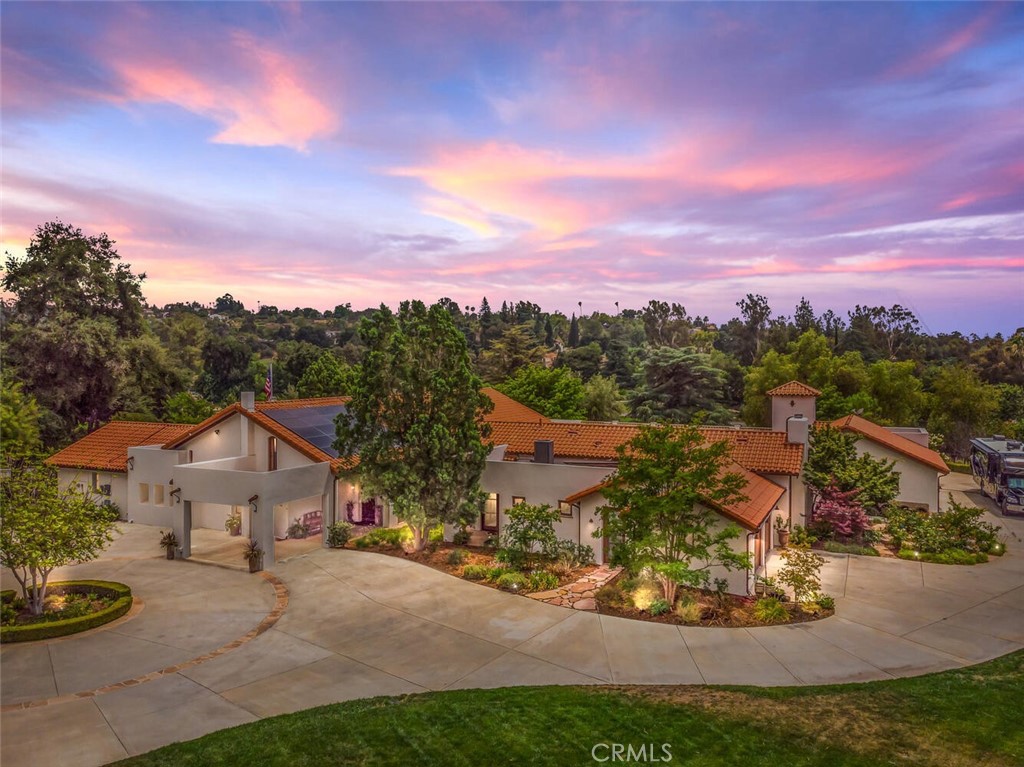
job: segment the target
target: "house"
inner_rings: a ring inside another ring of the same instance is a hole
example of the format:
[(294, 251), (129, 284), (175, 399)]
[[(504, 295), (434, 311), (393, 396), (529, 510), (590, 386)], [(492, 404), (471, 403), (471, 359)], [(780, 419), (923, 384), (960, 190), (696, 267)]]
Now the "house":
[[(327, 524), (344, 519), (359, 525), (391, 525), (393, 521), (387, 501), (363, 492), (359, 484), (338, 475), (350, 462), (333, 449), (335, 418), (346, 409), (347, 397), (258, 402), (251, 391), (198, 425), (110, 423), (47, 460), (60, 468), (61, 482), (108, 488), (124, 519), (173, 528), (183, 557), (193, 556), (191, 531), (196, 528), (223, 530), (228, 515), (236, 511), (242, 518), (242, 534), (257, 540), (272, 563), (275, 541), (287, 537), (290, 526), (299, 521), (326, 535)], [(560, 538), (591, 546), (599, 563), (610, 558), (606, 540), (594, 534), (602, 526), (603, 486), (616, 467), (616, 449), (637, 434), (638, 424), (551, 420), (493, 389), (484, 390), (495, 406), (487, 417), (492, 448), (480, 483), (488, 496), (474, 527), (480, 537), (500, 533), (509, 508), (519, 503), (548, 504), (562, 512), (556, 530)], [(711, 577), (724, 577), (733, 593), (747, 594), (775, 544), (774, 517), (781, 516), (792, 525), (807, 523), (808, 497), (801, 476), (819, 392), (796, 381), (771, 391), (772, 428), (700, 427), (708, 442), (726, 441), (731, 458), (727, 470), (745, 478), (744, 501), (712, 509), (720, 525), (736, 522), (745, 532), (734, 544), (737, 551), (750, 553), (755, 568), (745, 573), (714, 572)], [(904, 436), (853, 415), (837, 426), (860, 433), (859, 449), (897, 456), (906, 479), (901, 481), (901, 501), (937, 505), (937, 475), (946, 467), (936, 453)]]
[(856, 446), (859, 453), (895, 462), (895, 469), (900, 475), (900, 490), (895, 500), (901, 504), (929, 511), (938, 511), (941, 507), (940, 479), (951, 471), (939, 453), (928, 447), (928, 433), (922, 429), (892, 428), (883, 427), (855, 414), (831, 422), (833, 427), (855, 434), (858, 438)]

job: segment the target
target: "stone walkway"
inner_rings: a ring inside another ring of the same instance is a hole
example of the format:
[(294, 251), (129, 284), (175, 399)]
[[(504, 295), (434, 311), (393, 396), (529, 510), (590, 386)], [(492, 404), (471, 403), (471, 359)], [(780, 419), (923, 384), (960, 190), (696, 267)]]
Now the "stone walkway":
[[(972, 664), (1024, 648), (1024, 520), (999, 518), (1010, 548), (1006, 556), (976, 567), (944, 566), (898, 560), (830, 555), (823, 576), (825, 590), (836, 596), (836, 616), (812, 623), (744, 629), (688, 627), (635, 621), (557, 606), (479, 586), (403, 559), (359, 551), (320, 549), (275, 565), (272, 571), (289, 590), (289, 607), (272, 626), (237, 647), (195, 665), (185, 664), (253, 631), (275, 607), (277, 597), (263, 578), (216, 567), (154, 559), (160, 530), (136, 526), (108, 552), (111, 558), (66, 570), (59, 577), (107, 577), (129, 583), (147, 605), (136, 618), (106, 632), (27, 646), (0, 647), (3, 704), (16, 704), (67, 696), (59, 702), (0, 712), (0, 762), (6, 767), (90, 767), (257, 719), (344, 700), (434, 690), (551, 684), (743, 684), (767, 686), (854, 682), (916, 675)], [(72, 694), (146, 676), (163, 671), (147, 681), (79, 699)], [(949, 481), (961, 497), (993, 509), (971, 489), (969, 477)]]
[(558, 606), (588, 611), (594, 611), (597, 607), (595, 596), (597, 591), (620, 573), (622, 568), (602, 565), (589, 574), (570, 584), (552, 590), (529, 593), (528, 597), (541, 602)]

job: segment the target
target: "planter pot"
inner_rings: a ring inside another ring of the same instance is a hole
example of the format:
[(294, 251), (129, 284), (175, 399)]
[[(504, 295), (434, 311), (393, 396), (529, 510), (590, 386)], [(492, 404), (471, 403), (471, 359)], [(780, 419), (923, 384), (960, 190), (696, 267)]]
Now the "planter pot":
[(238, 527), (233, 527), (229, 529), (229, 534), (232, 536), (238, 536), (241, 534), (241, 530), (240, 526)]
[(791, 534), (789, 530), (783, 530), (778, 532), (778, 540), (780, 547), (785, 548), (788, 546)]
[(175, 559), (175, 551), (173, 547), (166, 547), (166, 556), (169, 561)]
[(250, 573), (255, 573), (263, 569), (263, 557), (261, 556), (259, 557), (255, 557), (248, 560)]

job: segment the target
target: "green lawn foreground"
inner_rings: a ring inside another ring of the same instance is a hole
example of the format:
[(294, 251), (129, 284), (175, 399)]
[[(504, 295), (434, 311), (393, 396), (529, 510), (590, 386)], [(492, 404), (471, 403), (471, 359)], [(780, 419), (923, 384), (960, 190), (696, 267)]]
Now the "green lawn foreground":
[[(436, 765), (440, 766), (625, 764), (607, 759), (612, 752), (603, 746), (592, 758), (594, 744), (652, 744), (661, 764), (793, 767), (800, 765), (921, 765), (981, 767), (1024, 764), (1024, 650), (966, 669), (892, 681), (802, 688), (674, 687), (543, 687), (456, 691), (354, 701), (311, 709), (213, 733), (193, 741), (169, 746), (117, 763), (125, 766), (248, 765), (299, 767), (317, 765)], [(661, 744), (670, 744), (671, 762), (665, 760)], [(651, 758), (629, 764), (659, 763)]]

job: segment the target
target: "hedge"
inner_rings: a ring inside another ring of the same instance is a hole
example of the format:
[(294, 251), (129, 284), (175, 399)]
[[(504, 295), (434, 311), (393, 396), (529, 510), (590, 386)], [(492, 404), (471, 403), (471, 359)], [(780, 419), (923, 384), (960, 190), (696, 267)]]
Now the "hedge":
[(988, 561), (988, 554), (980, 552), (968, 552), (954, 549), (940, 553), (920, 552), (904, 549), (898, 552), (899, 559), (949, 565), (971, 565), (984, 563)]
[[(84, 580), (76, 581), (57, 582), (50, 585), (47, 594), (76, 593), (93, 593), (117, 599), (110, 607), (92, 614), (68, 619), (17, 626), (0, 626), (0, 643), (32, 641), (54, 638), (82, 632), (108, 623), (124, 615), (131, 608), (133, 601), (130, 587), (121, 583), (106, 581)], [(12, 591), (5, 591), (1, 596), (7, 602), (17, 595)]]

